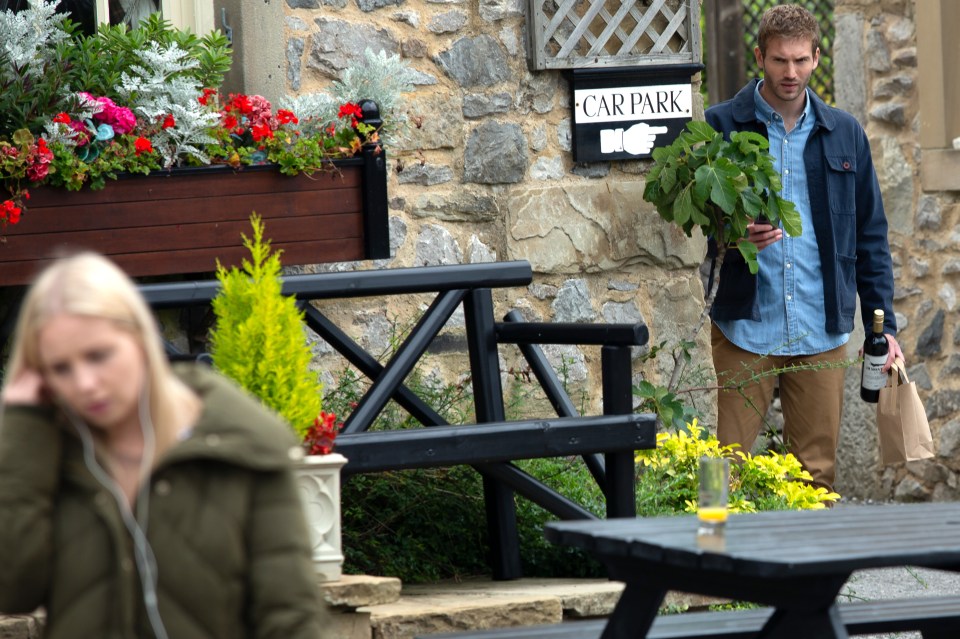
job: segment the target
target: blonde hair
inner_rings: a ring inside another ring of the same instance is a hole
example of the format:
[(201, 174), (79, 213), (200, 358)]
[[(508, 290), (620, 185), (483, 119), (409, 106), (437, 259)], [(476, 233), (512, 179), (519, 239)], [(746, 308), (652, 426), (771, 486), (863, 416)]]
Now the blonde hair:
[(174, 375), (164, 351), (157, 322), (151, 310), (133, 281), (109, 259), (93, 252), (83, 252), (72, 256), (57, 259), (40, 273), (30, 287), (24, 299), (18, 318), (5, 378), (7, 384), (25, 369), (41, 370), (39, 351), (39, 334), (48, 321), (58, 315), (67, 314), (104, 319), (114, 322), (118, 328), (128, 331), (137, 337), (143, 348), (149, 389), (150, 414), (156, 430), (157, 454), (169, 447), (176, 435), (176, 406), (197, 396)]
[(819, 24), (816, 18), (810, 11), (796, 4), (785, 4), (772, 7), (765, 12), (761, 18), (758, 33), (758, 44), (761, 54), (765, 55), (769, 40), (774, 38), (793, 39), (811, 39), (811, 53), (815, 52), (819, 46), (821, 37)]

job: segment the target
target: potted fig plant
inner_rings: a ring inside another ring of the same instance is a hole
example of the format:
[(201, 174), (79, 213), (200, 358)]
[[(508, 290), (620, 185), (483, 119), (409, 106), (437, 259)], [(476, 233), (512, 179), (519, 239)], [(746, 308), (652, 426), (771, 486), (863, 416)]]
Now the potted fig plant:
[(243, 243), (250, 255), (239, 268), (219, 266), (216, 274), (222, 288), (212, 302), (216, 323), (210, 334), (210, 353), (215, 369), (233, 380), (278, 413), (292, 426), (304, 448), (295, 465), (311, 538), (314, 566), (319, 577), (327, 582), (340, 580), (343, 560), (340, 526), (340, 470), (348, 460), (332, 451), (339, 426), (334, 415), (322, 411), (322, 387), (316, 371), (311, 368), (312, 355), (305, 332), (302, 314), (293, 298), (281, 294), (281, 251), (272, 252), (270, 241), (264, 239), (265, 224), (255, 213), (251, 219), (253, 231), (252, 237), (243, 236)]
[(689, 238), (696, 228), (709, 240), (714, 264), (703, 311), (689, 338), (673, 349), (673, 370), (665, 388), (644, 380), (635, 391), (646, 408), (656, 412), (667, 423), (680, 428), (689, 418), (675, 392), (689, 358), (689, 351), (708, 318), (719, 287), (723, 262), (730, 257), (743, 260), (754, 275), (758, 272), (757, 247), (746, 239), (748, 223), (763, 217), (775, 226), (781, 225), (790, 236), (799, 236), (802, 231), (800, 216), (793, 203), (780, 197), (781, 185), (766, 138), (753, 132), (733, 132), (728, 140), (705, 122), (692, 120), (671, 145), (652, 150), (654, 163), (646, 178), (644, 200), (653, 204), (662, 218), (680, 227)]

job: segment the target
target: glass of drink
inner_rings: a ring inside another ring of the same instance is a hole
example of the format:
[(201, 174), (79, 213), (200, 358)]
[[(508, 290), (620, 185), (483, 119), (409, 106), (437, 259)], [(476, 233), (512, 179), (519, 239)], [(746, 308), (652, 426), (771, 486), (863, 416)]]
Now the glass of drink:
[(729, 466), (729, 460), (724, 458), (701, 457), (699, 465), (698, 530), (698, 536), (723, 535), (728, 512)]

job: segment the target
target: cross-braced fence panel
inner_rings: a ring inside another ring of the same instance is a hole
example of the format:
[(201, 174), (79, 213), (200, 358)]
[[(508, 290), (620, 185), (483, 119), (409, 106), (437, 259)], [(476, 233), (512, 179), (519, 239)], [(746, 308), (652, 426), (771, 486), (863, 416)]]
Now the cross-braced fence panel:
[(675, 64), (700, 62), (701, 42), (699, 19), (699, 0), (529, 0), (528, 58), (531, 69), (557, 69)]

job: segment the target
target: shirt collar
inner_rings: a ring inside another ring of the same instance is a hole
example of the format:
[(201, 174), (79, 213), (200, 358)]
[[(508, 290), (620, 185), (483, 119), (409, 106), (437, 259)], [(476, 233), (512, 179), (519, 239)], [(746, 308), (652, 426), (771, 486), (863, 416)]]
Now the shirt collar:
[[(765, 80), (761, 80), (755, 85), (754, 92), (754, 100), (756, 112), (762, 121), (767, 122), (772, 122), (775, 111), (771, 105), (765, 100), (760, 91)], [(809, 87), (805, 89), (805, 104), (804, 109), (797, 122), (798, 126), (804, 122), (812, 111), (812, 99)]]

